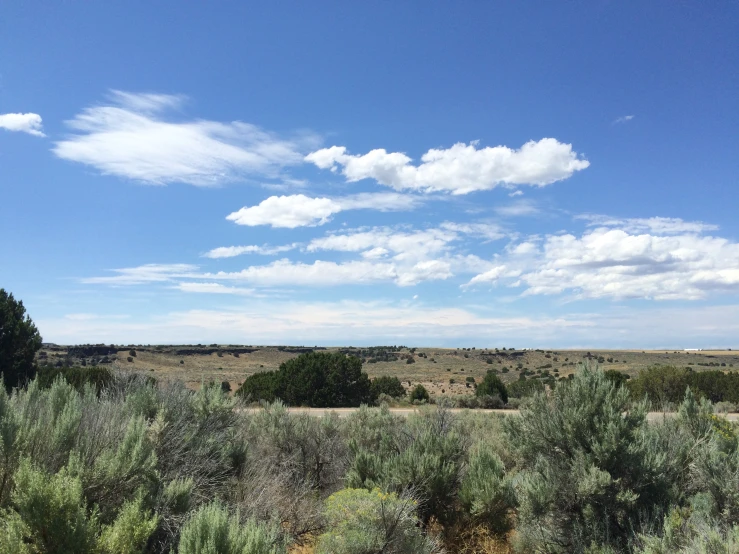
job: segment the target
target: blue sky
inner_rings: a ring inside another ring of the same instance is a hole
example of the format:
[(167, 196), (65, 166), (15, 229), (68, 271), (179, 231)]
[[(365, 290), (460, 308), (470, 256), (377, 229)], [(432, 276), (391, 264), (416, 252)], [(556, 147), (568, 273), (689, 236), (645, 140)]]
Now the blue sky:
[(399, 344), (465, 346), (674, 348), (739, 346), (739, 192), (739, 5), (731, 2), (263, 2), (111, 2), (16, 2), (4, 4), (0, 27), (0, 285), (22, 299), (46, 340), (61, 343)]

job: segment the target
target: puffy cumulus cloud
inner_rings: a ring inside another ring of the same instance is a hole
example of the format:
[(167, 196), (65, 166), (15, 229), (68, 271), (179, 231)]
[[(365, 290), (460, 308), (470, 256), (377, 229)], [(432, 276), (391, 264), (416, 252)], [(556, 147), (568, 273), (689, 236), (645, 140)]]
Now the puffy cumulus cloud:
[(235, 257), (246, 254), (273, 255), (293, 250), (299, 246), (298, 242), (293, 244), (279, 246), (257, 245), (235, 246), (227, 247), (219, 247), (211, 250), (204, 254), (204, 257), (215, 259)]
[(589, 163), (574, 151), (571, 144), (562, 143), (553, 138), (545, 138), (538, 141), (530, 141), (517, 150), (502, 146), (478, 148), (477, 141), (469, 144), (458, 143), (447, 149), (431, 149), (424, 154), (419, 165), (412, 165), (412, 159), (405, 154), (388, 152), (384, 149), (375, 149), (363, 155), (347, 154), (347, 147), (337, 146), (318, 150), (307, 155), (304, 159), (320, 168), (341, 172), (349, 182), (370, 178), (397, 190), (412, 190), (426, 192), (448, 192), (454, 194), (462, 194), (504, 186), (526, 185), (543, 186), (568, 178), (574, 173), (588, 167)]
[(66, 139), (56, 142), (53, 151), (58, 157), (94, 167), (102, 173), (158, 185), (179, 182), (200, 186), (210, 186), (252, 175), (275, 175), (283, 166), (301, 163), (305, 151), (315, 147), (318, 143), (317, 137), (308, 134), (288, 139), (281, 138), (254, 125), (237, 121), (227, 123), (204, 120), (176, 121), (164, 119), (165, 112), (182, 104), (185, 97), (165, 94), (144, 94), (112, 91), (109, 104), (86, 108), (66, 124), (74, 131)]
[(323, 197), (314, 198), (301, 194), (269, 197), (256, 206), (245, 207), (228, 215), (227, 219), (241, 225), (250, 226), (269, 225), (273, 227), (292, 228), (323, 225), (329, 221), (332, 216), (345, 210), (372, 209), (385, 212), (392, 211), (412, 210), (420, 204), (420, 200), (415, 197), (394, 193), (361, 193), (342, 197), (333, 198)]
[(341, 211), (339, 203), (329, 198), (313, 198), (301, 194), (286, 196), (273, 196), (266, 199), (256, 206), (244, 207), (239, 210), (228, 215), (227, 219), (240, 225), (253, 226), (268, 225), (274, 227), (291, 228), (320, 225), (327, 223), (332, 215)]
[(42, 130), (42, 119), (40, 115), (33, 113), (8, 113), (6, 114), (0, 114), (0, 128), (10, 131), (22, 132), (40, 137), (46, 137)]
[(635, 115), (626, 115), (616, 118), (613, 122), (613, 124), (617, 124), (624, 123), (628, 122), (635, 118)]
[[(587, 231), (580, 237), (570, 234), (546, 236), (541, 245), (523, 243), (509, 249), (508, 257), (498, 261), (495, 268), (474, 277), (467, 286), (482, 283), (495, 283), (510, 277), (517, 277), (516, 285), (524, 286), (524, 295), (572, 293), (582, 298), (642, 298), (662, 300), (673, 299), (695, 300), (703, 298), (712, 292), (739, 292), (739, 244), (722, 238), (691, 233), (676, 234), (676, 226), (691, 230), (700, 228), (699, 224), (692, 226), (684, 222), (678, 224), (655, 220), (628, 220), (626, 229), (603, 226)], [(631, 231), (632, 226), (661, 230), (663, 234)]]
[(145, 264), (138, 267), (117, 269), (111, 270), (115, 275), (84, 278), (80, 282), (87, 284), (132, 285), (136, 285), (171, 281), (175, 278), (191, 277), (199, 266), (188, 264)]

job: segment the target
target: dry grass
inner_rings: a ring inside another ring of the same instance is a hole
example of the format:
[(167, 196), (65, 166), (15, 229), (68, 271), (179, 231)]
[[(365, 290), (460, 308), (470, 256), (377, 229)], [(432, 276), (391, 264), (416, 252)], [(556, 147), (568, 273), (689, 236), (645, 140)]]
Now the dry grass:
[[(602, 357), (605, 361), (601, 364), (604, 369), (614, 369), (635, 376), (642, 369), (657, 364), (683, 366), (691, 366), (696, 370), (712, 369), (739, 370), (739, 351), (704, 351), (700, 352), (615, 350), (496, 351), (492, 349), (479, 349), (471, 350), (434, 348), (416, 348), (414, 357), (415, 363), (407, 364), (404, 358), (390, 362), (366, 363), (363, 368), (372, 377), (387, 375), (398, 377), (408, 389), (422, 383), (433, 396), (468, 394), (472, 390), (465, 385), (466, 377), (473, 377), (478, 383), (489, 369), (509, 370), (499, 375), (506, 382), (518, 379), (521, 369), (532, 371), (550, 371), (557, 377), (564, 377), (575, 371), (578, 363), (586, 359), (589, 352), (594, 358)], [(277, 369), (281, 363), (298, 355), (275, 347), (256, 347), (255, 351), (234, 356), (231, 352), (232, 346), (219, 346), (219, 353), (181, 355), (176, 352), (189, 346), (160, 346), (134, 347), (137, 354), (132, 363), (127, 361), (129, 347), (120, 350), (113, 365), (119, 368), (149, 371), (157, 378), (182, 380), (191, 388), (198, 388), (203, 381), (228, 381), (234, 391), (247, 376), (258, 372)], [(65, 359), (66, 353), (49, 349), (46, 354), (51, 362)], [(410, 352), (406, 349), (397, 353), (406, 357)], [(718, 366), (698, 365), (712, 363)]]
[(510, 537), (502, 537), (491, 534), (484, 526), (476, 526), (462, 531), (450, 542), (446, 546), (447, 551), (451, 554), (512, 554), (513, 550), (510, 543)]

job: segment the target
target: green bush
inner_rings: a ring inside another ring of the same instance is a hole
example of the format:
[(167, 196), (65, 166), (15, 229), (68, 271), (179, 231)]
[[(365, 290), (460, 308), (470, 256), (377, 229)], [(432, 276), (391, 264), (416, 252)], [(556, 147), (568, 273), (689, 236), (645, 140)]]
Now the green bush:
[(142, 554), (149, 538), (155, 530), (158, 524), (159, 518), (144, 509), (144, 496), (140, 494), (124, 503), (115, 521), (110, 525), (103, 527), (98, 541), (98, 548), (101, 553), (108, 554)]
[(260, 524), (252, 520), (248, 520), (242, 525), (237, 514), (230, 515), (227, 508), (216, 502), (202, 507), (192, 514), (182, 528), (178, 550), (178, 554), (286, 554), (287, 550), (282, 543), (277, 526)]
[(346, 355), (342, 353), (309, 352), (281, 364), (279, 371), (256, 374), (247, 378), (237, 392), (241, 396), (270, 402), (279, 399), (292, 406), (337, 407), (349, 407), (371, 402), (372, 398), (370, 383), (366, 373), (361, 371), (362, 362), (359, 358)]
[(504, 404), (508, 399), (508, 391), (503, 383), (491, 369), (486, 374), (483, 380), (476, 388), (475, 393), (478, 396), (496, 396), (500, 397)]
[(413, 402), (428, 402), (430, 399), (429, 393), (423, 385), (419, 384), (410, 392), (410, 400)]
[(37, 378), (40, 388), (49, 388), (56, 378), (61, 377), (80, 392), (88, 384), (93, 386), (98, 392), (112, 385), (114, 379), (112, 371), (105, 367), (100, 366), (80, 367), (69, 367), (65, 366), (61, 367), (51, 367), (47, 366), (39, 369)]
[(387, 376), (383, 376), (375, 378), (371, 382), (371, 393), (373, 398), (378, 398), (382, 393), (394, 398), (405, 397), (406, 393), (405, 389), (397, 377)]
[(516, 503), (511, 480), (507, 478), (503, 462), (491, 446), (483, 442), (479, 442), (470, 449), (468, 464), (460, 485), (459, 496), (462, 506), (474, 523), (483, 524), (495, 533), (503, 533), (509, 529), (511, 523), (509, 512)]
[(637, 377), (628, 381), (627, 385), (635, 398), (648, 397), (652, 404), (659, 408), (679, 404), (682, 400), (688, 387), (698, 396), (706, 398), (712, 402), (726, 402), (739, 403), (739, 373), (725, 373), (719, 370), (701, 371), (693, 371), (687, 368), (679, 368), (671, 366), (656, 366), (642, 371)]
[(600, 370), (584, 367), (572, 380), (560, 384), (552, 396), (538, 395), (522, 408), (520, 417), (505, 419), (505, 426), (520, 469), (516, 490), (518, 506), (518, 537), (524, 550), (541, 552), (582, 551), (590, 544), (608, 545), (618, 549), (625, 548), (639, 521), (666, 508), (672, 499), (669, 464), (680, 460), (668, 460), (646, 424), (646, 404), (632, 405), (627, 389), (615, 386)]
[(525, 398), (530, 397), (538, 393), (542, 393), (546, 390), (544, 385), (539, 379), (526, 379), (524, 375), (518, 380), (513, 382), (508, 385), (507, 390), (510, 397), (521, 398)]
[(384, 448), (363, 448), (357, 443), (350, 444), (352, 459), (345, 480), (348, 487), (372, 489), (376, 487), (401, 494), (409, 490), (415, 491), (423, 501), (418, 508), (419, 515), (425, 524), (433, 517), (444, 524), (454, 520), (460, 476), (466, 453), (466, 445), (454, 418), (444, 407), (408, 418), (407, 425), (382, 444)]
[(56, 475), (48, 475), (42, 470), (35, 468), (28, 459), (24, 459), (16, 472), (11, 504), (25, 527), (24, 542), (34, 549), (46, 554), (94, 553), (97, 529), (96, 513), (87, 513), (80, 479), (70, 474), (64, 467)]
[(375, 553), (396, 554), (431, 554), (438, 551), (436, 543), (425, 535), (419, 526), (415, 513), (417, 503), (409, 496), (398, 496), (392, 493), (385, 493), (378, 489), (370, 490), (360, 489), (345, 489), (332, 495), (326, 502), (326, 517), (328, 530), (319, 538), (316, 554), (371, 554)]

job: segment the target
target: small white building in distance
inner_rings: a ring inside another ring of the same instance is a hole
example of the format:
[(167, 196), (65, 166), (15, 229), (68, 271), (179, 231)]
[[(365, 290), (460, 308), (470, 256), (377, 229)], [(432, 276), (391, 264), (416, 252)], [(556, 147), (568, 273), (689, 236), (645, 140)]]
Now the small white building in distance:
[(697, 351), (701, 351), (704, 349), (698, 348), (687, 348), (683, 350), (686, 352)]

